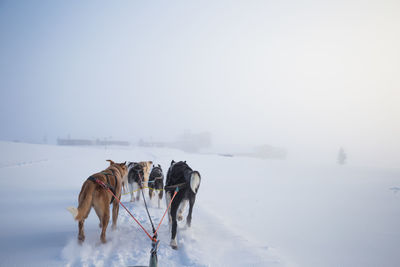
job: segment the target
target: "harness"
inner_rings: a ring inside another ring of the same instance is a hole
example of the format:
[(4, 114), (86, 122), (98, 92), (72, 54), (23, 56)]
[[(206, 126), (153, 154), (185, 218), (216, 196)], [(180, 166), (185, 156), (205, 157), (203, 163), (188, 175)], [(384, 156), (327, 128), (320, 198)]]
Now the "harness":
[[(105, 185), (107, 188), (111, 190), (113, 194), (111, 199), (110, 204), (114, 201), (116, 193), (115, 189), (117, 186), (118, 180), (117, 182), (117, 177), (115, 174), (114, 170), (110, 169), (108, 170), (112, 172), (112, 174), (111, 174), (107, 172), (101, 172), (101, 174), (105, 175), (107, 180), (107, 182)], [(116, 187), (111, 186), (109, 176), (114, 176), (115, 186)], [(92, 176), (91, 176), (86, 180), (89, 180), (95, 183), (97, 183), (97, 181), (98, 179)]]
[(185, 183), (181, 183), (173, 185), (165, 186), (164, 189), (166, 191), (173, 191), (183, 189), (187, 187), (188, 185), (188, 184), (186, 181)]

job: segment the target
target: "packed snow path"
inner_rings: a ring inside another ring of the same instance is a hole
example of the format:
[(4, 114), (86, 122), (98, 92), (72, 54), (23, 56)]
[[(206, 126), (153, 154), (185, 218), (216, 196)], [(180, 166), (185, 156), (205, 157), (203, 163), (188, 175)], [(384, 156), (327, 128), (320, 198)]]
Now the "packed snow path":
[[(178, 238), (179, 250), (173, 250), (169, 245), (170, 237), (167, 220), (160, 229), (158, 238), (161, 242), (158, 251), (159, 266), (280, 266), (277, 258), (272, 257), (267, 247), (258, 247), (248, 242), (245, 238), (230, 230), (221, 222), (200, 208), (196, 211), (196, 221), (191, 228), (187, 228), (184, 221), (180, 222), (178, 228)], [(87, 228), (87, 238), (82, 246), (77, 244), (76, 236), (72, 237), (63, 251), (63, 256), (66, 260), (68, 266), (146, 266), (149, 262), (151, 243), (149, 239), (144, 233), (124, 210), (121, 211), (118, 222), (118, 231), (108, 231), (108, 243), (104, 245), (99, 242), (99, 231), (94, 224)], [(127, 207), (145, 228), (150, 231), (151, 227), (144, 209), (143, 200), (133, 203), (125, 202), (129, 199), (126, 195), (122, 200)], [(155, 201), (149, 210), (155, 223), (160, 221), (165, 207), (158, 209)]]

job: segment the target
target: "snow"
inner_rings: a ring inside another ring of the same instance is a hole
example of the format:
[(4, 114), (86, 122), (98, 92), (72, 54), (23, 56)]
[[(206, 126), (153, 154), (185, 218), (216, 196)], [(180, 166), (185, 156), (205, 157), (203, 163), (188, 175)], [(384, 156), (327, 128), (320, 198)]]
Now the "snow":
[[(162, 148), (105, 148), (66, 147), (0, 142), (0, 266), (135, 266), (148, 264), (151, 246), (150, 240), (121, 207), (116, 231), (107, 230), (107, 244), (101, 244), (97, 217), (93, 209), (85, 223), (86, 240), (82, 246), (77, 243), (77, 224), (65, 207), (77, 205), (77, 199), (83, 181), (91, 174), (105, 168), (109, 164), (104, 160), (111, 159), (118, 162), (151, 160), (162, 166), (165, 173), (171, 160), (185, 160), (203, 176), (193, 212), (192, 228), (186, 228), (184, 221), (178, 223), (178, 250), (172, 250), (169, 245), (168, 217), (162, 224), (159, 233), (160, 245), (158, 254), (159, 266), (397, 266), (400, 261), (398, 246), (400, 239), (400, 194), (396, 193), (400, 185), (400, 170), (338, 166), (333, 158), (332, 165), (297, 163), (293, 161), (265, 160), (242, 157), (224, 157), (213, 155), (187, 154), (177, 150)], [(142, 224), (150, 231), (150, 227), (142, 200), (134, 203), (129, 202), (129, 196), (125, 195), (122, 200)], [(161, 209), (157, 209), (157, 201), (150, 202), (150, 212), (155, 222), (159, 221), (165, 209), (164, 199)]]

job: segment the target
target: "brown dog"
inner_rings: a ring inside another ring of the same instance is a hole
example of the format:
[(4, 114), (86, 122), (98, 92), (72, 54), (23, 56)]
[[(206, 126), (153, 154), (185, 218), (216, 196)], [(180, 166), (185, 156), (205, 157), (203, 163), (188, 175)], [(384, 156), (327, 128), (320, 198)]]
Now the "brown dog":
[(78, 200), (79, 202), (78, 208), (72, 207), (67, 208), (72, 214), (75, 220), (79, 221), (78, 226), (79, 228), (78, 239), (80, 243), (84, 241), (85, 237), (84, 232), (84, 221), (88, 216), (92, 206), (100, 220), (100, 227), (102, 230), (100, 238), (103, 243), (106, 243), (106, 229), (108, 225), (110, 217), (110, 212), (109, 205), (113, 203), (112, 214), (112, 219), (113, 223), (112, 228), (116, 229), (119, 207), (119, 202), (114, 198), (110, 192), (94, 181), (97, 179), (110, 186), (115, 196), (119, 199), (121, 198), (121, 192), (122, 180), (127, 174), (127, 168), (125, 164), (127, 162), (121, 163), (115, 163), (111, 160), (106, 160), (110, 162), (110, 166), (104, 171), (91, 175), (84, 183), (80, 192)]
[(143, 161), (138, 163), (142, 166), (143, 166), (144, 178), (144, 186), (147, 187), (148, 185), (149, 176), (150, 172), (153, 162), (151, 161)]

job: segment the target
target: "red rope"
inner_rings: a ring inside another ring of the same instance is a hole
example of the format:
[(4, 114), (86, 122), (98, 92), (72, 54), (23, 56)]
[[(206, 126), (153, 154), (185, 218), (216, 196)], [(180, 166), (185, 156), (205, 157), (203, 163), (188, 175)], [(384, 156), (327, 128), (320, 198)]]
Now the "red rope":
[(155, 238), (151, 237), (151, 236), (140, 223), (131, 213), (122, 203), (113, 193), (107, 186), (105, 183), (98, 179), (96, 179), (96, 182), (106, 189), (112, 194), (119, 203), (129, 214), (142, 229), (152, 241), (158, 241)]
[(162, 222), (166, 214), (172, 203), (172, 202), (179, 190), (179, 188), (178, 186), (174, 193), (174, 194), (170, 201), (166, 210), (155, 232), (154, 233), (153, 237), (151, 237), (151, 236), (140, 223), (131, 213), (114, 194), (104, 182), (98, 179), (96, 179), (96, 182), (104, 188), (107, 189), (108, 193), (109, 191), (119, 203), (129, 214), (142, 229), (150, 239), (151, 240), (155, 242), (157, 241), (156, 236)]
[(167, 212), (170, 207), (173, 200), (178, 192), (178, 187), (176, 191), (175, 189), (175, 192), (165, 212), (164, 213), (164, 214), (154, 234), (155, 235), (156, 235), (163, 220)]

